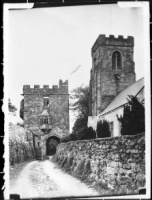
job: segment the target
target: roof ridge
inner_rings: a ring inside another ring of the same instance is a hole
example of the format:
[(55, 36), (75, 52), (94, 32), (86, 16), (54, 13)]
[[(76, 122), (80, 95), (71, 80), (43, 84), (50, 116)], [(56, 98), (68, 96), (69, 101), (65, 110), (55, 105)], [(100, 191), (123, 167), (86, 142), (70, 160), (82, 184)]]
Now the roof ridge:
[[(139, 91), (140, 92), (144, 85), (141, 81), (144, 80), (144, 77), (141, 78), (137, 81), (132, 84), (117, 94), (110, 104), (103, 110), (104, 111), (97, 116), (105, 115), (105, 114), (110, 112), (111, 111), (116, 109), (117, 108), (118, 108), (127, 103), (126, 100), (126, 96), (130, 95), (134, 95), (133, 94), (129, 94), (130, 93), (133, 93), (133, 91), (131, 91), (131, 89), (133, 86), (135, 91), (134, 92), (135, 97), (137, 94), (138, 96)], [(140, 86), (141, 85), (140, 89), (138, 86), (137, 89), (136, 89), (135, 85), (139, 86), (138, 85), (138, 83), (139, 83), (141, 82)], [(125, 95), (125, 91), (127, 92), (128, 90), (128, 94), (126, 94)], [(114, 105), (114, 106), (111, 105), (115, 104)], [(129, 91), (130, 89), (130, 92)], [(118, 102), (120, 103), (117, 103)]]

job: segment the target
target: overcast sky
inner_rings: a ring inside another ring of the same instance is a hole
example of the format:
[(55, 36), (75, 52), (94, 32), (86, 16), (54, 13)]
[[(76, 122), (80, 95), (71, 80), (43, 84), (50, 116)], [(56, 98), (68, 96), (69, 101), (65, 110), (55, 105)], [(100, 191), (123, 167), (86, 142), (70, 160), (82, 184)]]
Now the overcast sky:
[[(7, 42), (8, 40), (7, 64), (7, 68), (5, 76), (8, 84), (8, 93), (13, 103), (19, 108), (19, 104), (22, 97), (21, 96), (23, 85), (28, 84), (32, 87), (36, 84), (40, 85), (41, 87), (46, 84), (51, 85), (58, 84), (59, 79), (69, 79), (69, 90), (81, 85), (88, 85), (90, 77), (90, 70), (92, 66), (91, 53), (91, 49), (99, 34), (106, 34), (107, 37), (111, 34), (116, 36), (121, 35), (125, 37), (129, 36), (133, 36), (135, 40), (134, 57), (135, 64), (136, 80), (144, 76), (145, 60), (143, 59), (145, 46), (144, 41), (145, 32), (144, 25), (144, 16), (142, 8), (121, 8), (116, 5), (77, 6), (50, 8), (45, 8), (22, 10), (15, 10), (9, 11), (8, 31)], [(69, 76), (72, 71), (79, 65), (82, 65), (73, 75)]]

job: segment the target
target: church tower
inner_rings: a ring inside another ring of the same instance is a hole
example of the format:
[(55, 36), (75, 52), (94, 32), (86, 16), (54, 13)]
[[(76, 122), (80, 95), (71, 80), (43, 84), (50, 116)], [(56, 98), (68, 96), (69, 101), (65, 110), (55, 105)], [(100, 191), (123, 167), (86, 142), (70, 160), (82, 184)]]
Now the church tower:
[(119, 92), (123, 90), (130, 85), (135, 81), (135, 68), (133, 58), (134, 39), (131, 35), (124, 39), (122, 35), (117, 38), (112, 35), (108, 37), (102, 34), (98, 37), (93, 46), (91, 51), (92, 57), (92, 67), (90, 75), (90, 116), (96, 116), (103, 111)]

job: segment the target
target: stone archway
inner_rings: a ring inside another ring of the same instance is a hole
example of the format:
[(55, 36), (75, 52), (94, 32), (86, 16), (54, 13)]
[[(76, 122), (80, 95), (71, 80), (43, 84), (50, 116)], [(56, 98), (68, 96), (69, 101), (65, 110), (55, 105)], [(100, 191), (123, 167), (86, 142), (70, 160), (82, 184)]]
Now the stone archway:
[(57, 137), (55, 136), (51, 136), (47, 138), (46, 143), (46, 155), (54, 155), (56, 152), (56, 148), (58, 144), (60, 141), (61, 140)]

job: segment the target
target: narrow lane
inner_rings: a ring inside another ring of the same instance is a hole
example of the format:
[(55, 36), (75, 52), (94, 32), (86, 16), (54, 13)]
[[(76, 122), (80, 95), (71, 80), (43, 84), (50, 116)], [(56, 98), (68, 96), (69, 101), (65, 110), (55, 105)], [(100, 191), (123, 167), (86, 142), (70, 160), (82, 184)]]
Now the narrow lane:
[(44, 197), (61, 197), (82, 196), (94, 196), (99, 195), (99, 193), (91, 188), (88, 187), (88, 186), (77, 179), (57, 168), (57, 166), (50, 160), (45, 160), (43, 161), (33, 161), (27, 164), (26, 165), (19, 175), (17, 179), (18, 180), (14, 180), (14, 184), (10, 188), (10, 194), (15, 193), (20, 194), (21, 199), (22, 198), (32, 198), (39, 197), (37, 198)]

